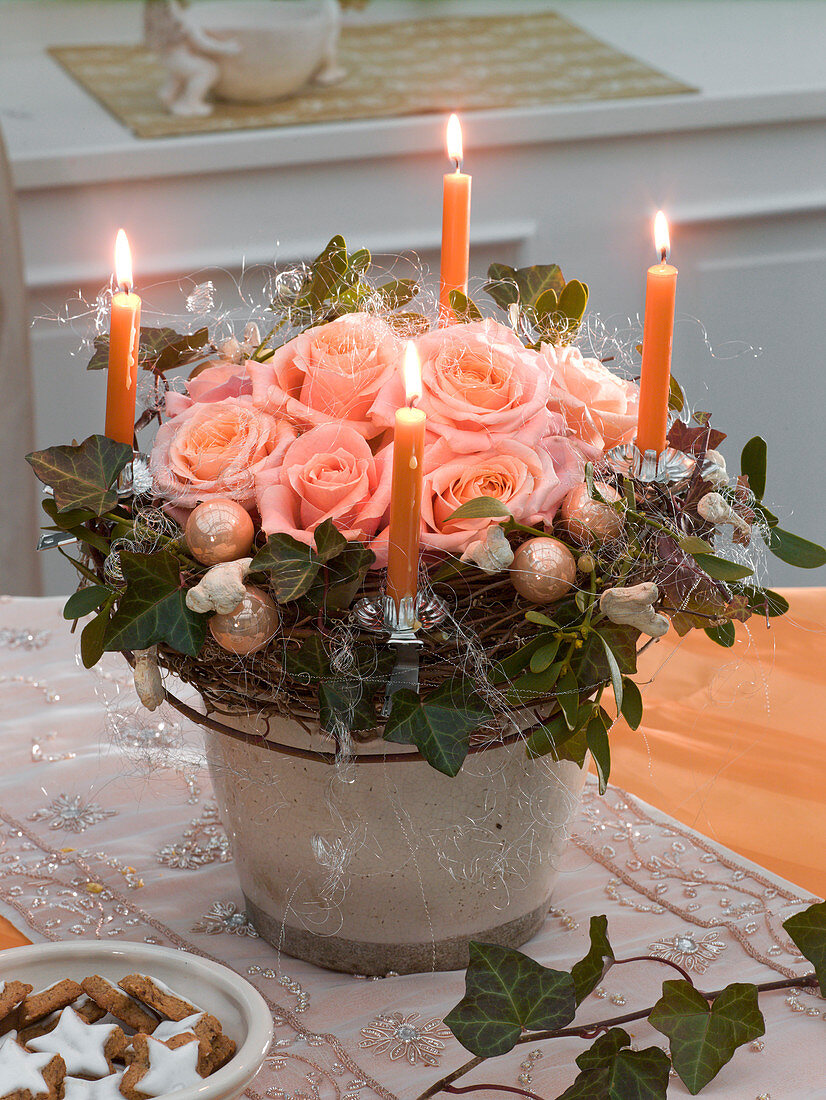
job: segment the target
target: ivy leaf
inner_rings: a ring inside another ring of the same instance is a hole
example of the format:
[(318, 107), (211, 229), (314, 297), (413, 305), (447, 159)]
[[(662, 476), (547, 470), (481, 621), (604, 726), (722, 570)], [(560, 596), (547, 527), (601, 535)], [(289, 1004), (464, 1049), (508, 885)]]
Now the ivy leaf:
[(767, 465), (767, 443), (761, 436), (754, 436), (744, 446), (741, 455), (741, 473), (748, 477), (748, 485), (757, 500), (761, 500), (765, 492)]
[(643, 715), (643, 702), (639, 687), (633, 679), (627, 677), (623, 680), (624, 692), (621, 713), (630, 728), (634, 730), (638, 729), (641, 723)]
[(604, 794), (607, 787), (610, 770), (610, 746), (608, 732), (611, 725), (610, 716), (600, 707), (596, 707), (586, 727), (586, 737), (588, 748), (596, 765), (599, 784), (599, 793)]
[(89, 614), (100, 606), (112, 593), (109, 588), (98, 585), (91, 585), (74, 592), (68, 599), (63, 610), (63, 616), (67, 621), (76, 620)]
[(482, 315), (475, 303), (465, 294), (459, 290), (451, 290), (449, 294), (449, 303), (450, 309), (456, 321), (462, 323), (474, 322), (483, 320)]
[(139, 360), (143, 366), (161, 374), (180, 367), (202, 357), (200, 353), (209, 341), (208, 328), (203, 327), (191, 334), (180, 334), (169, 328), (142, 328), (140, 337)]
[(622, 1028), (614, 1028), (598, 1039), (575, 1060), (582, 1071), (574, 1082), (558, 1100), (654, 1100), (666, 1100), (671, 1063), (665, 1053), (654, 1046), (638, 1051), (629, 1050), (630, 1037)]
[(269, 536), (267, 543), (254, 557), (250, 567), (250, 572), (267, 572), (270, 576), (277, 601), (281, 603), (289, 602), (297, 599), (307, 592), (318, 574), (321, 564), (312, 548), (282, 532)]
[[(591, 916), (589, 929), (590, 945), (588, 953), (572, 967), (571, 974), (574, 982), (577, 1007), (593, 991), (602, 979), (606, 969), (604, 960), (616, 958), (607, 936), (608, 922), (606, 915)], [(592, 1068), (577, 1059), (577, 1064), (583, 1069)]]
[(783, 923), (783, 927), (801, 952), (814, 967), (822, 995), (826, 985), (826, 902), (820, 902), (813, 905), (791, 917)]
[(703, 628), (708, 637), (718, 645), (725, 648), (730, 648), (734, 646), (736, 639), (736, 634), (734, 625), (730, 620), (716, 626)]
[[(609, 1067), (621, 1049), (630, 1046), (630, 1037), (626, 1031), (619, 1027), (615, 1027), (599, 1037), (590, 1047), (577, 1056), (575, 1060), (578, 1067), (584, 1071)], [(607, 917), (591, 917), (591, 930), (592, 946), (594, 942), (594, 923), (598, 921), (607, 923)], [(578, 1004), (595, 988), (599, 981), (599, 977), (594, 984), (582, 997), (578, 997)], [(614, 958), (613, 953), (604, 957)]]
[(132, 461), (133, 451), (129, 445), (115, 442), (102, 435), (92, 435), (78, 445), (62, 445), (30, 453), (26, 457), (39, 480), (52, 488), (58, 511), (62, 513), (72, 509), (85, 509), (97, 517), (109, 511), (117, 504), (117, 491), (111, 487), (122, 470)]
[(456, 520), (463, 519), (499, 518), (511, 517), (510, 511), (502, 502), (492, 497), (482, 496), (467, 501), (453, 512), (444, 522), (449, 523)]
[(738, 1047), (763, 1035), (765, 1031), (764, 1019), (759, 1009), (757, 986), (749, 983), (734, 983), (727, 986), (711, 1003), (685, 980), (668, 980), (663, 983), (663, 995), (654, 1007), (649, 1017), (650, 1024), (668, 1037), (673, 1066), (691, 1094), (697, 1094), (730, 1061)]
[(320, 562), (326, 562), (333, 558), (347, 546), (347, 540), (330, 518), (326, 520), (313, 530), (316, 556)]
[(326, 611), (341, 610), (349, 607), (359, 589), (370, 566), (375, 560), (374, 553), (358, 542), (345, 542), (342, 550), (328, 562), (324, 568), (316, 577), (306, 594), (310, 601), (317, 607), (323, 607)]
[(816, 568), (826, 564), (826, 549), (810, 541), (775, 526), (770, 531), (769, 550), (777, 557), (788, 564), (801, 568)]
[(669, 383), (669, 398), (668, 405), (669, 409), (678, 413), (682, 412), (685, 405), (685, 395), (680, 385), (672, 373)]
[(90, 669), (101, 659), (104, 651), (104, 636), (110, 620), (111, 609), (114, 602), (114, 594), (110, 594), (109, 598), (105, 601), (96, 617), (86, 624), (81, 633), (80, 640), (80, 649), (82, 662), (85, 668)]
[(641, 633), (635, 627), (607, 622), (601, 622), (599, 628), (601, 639), (594, 638), (594, 632), (589, 636), (583, 649), (579, 667), (579, 679), (584, 688), (590, 690), (611, 680), (611, 673), (604, 648), (607, 641), (623, 676), (636, 674), (636, 645)]
[(319, 636), (314, 633), (304, 640), (298, 649), (287, 649), (284, 662), (285, 672), (290, 676), (305, 684), (320, 680), (329, 675), (330, 671), (329, 659)]
[(434, 769), (452, 777), (458, 773), (467, 754), (470, 734), (491, 717), (489, 709), (465, 679), (447, 681), (425, 698), (407, 688), (394, 693), (392, 709), (384, 730), (384, 740), (405, 744), (415, 744), (422, 755)]
[(476, 1056), (487, 1058), (507, 1053), (514, 1047), (522, 1032), (562, 1028), (573, 1019), (576, 1009), (574, 982), (570, 974), (547, 968), (518, 951), (497, 945), (472, 942), (470, 946), (470, 960), (466, 976), (465, 996), (443, 1020), (462, 1045)]
[(142, 649), (163, 641), (179, 653), (197, 657), (204, 643), (207, 627), (207, 616), (191, 611), (185, 603), (185, 589), (181, 579), (178, 559), (167, 550), (150, 554), (121, 551), (120, 561), (127, 587), (119, 598), (117, 610), (108, 625), (104, 637), (106, 651)]
[(377, 724), (375, 712), (372, 700), (372, 694), (365, 691), (360, 679), (327, 679), (319, 686), (319, 704), (321, 728), (326, 732), (336, 735), (343, 728), (347, 732), (372, 730)]
[[(753, 574), (753, 570), (747, 566), (741, 565), (713, 554), (705, 553), (695, 553), (691, 555), (697, 564), (711, 578), (725, 582), (731, 582), (743, 579)], [(823, 560), (826, 561), (826, 554)]]

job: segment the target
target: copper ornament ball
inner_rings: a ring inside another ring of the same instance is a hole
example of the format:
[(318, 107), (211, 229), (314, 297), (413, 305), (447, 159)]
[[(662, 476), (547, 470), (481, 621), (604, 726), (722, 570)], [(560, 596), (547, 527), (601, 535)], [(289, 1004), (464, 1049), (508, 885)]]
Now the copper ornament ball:
[(230, 498), (217, 498), (200, 504), (188, 516), (185, 531), (185, 541), (193, 556), (201, 563), (210, 566), (247, 556), (253, 544), (254, 529), (250, 514), (239, 504)]
[(560, 513), (561, 518), (571, 539), (581, 545), (587, 545), (593, 542), (602, 542), (616, 539), (622, 532), (624, 521), (622, 514), (615, 511), (609, 504), (620, 501), (620, 495), (611, 485), (595, 480), (594, 486), (601, 496), (610, 503), (606, 504), (590, 498), (587, 484), (583, 483), (578, 485), (567, 494), (561, 506)]
[(510, 576), (514, 587), (521, 596), (532, 603), (545, 604), (559, 600), (569, 591), (576, 577), (576, 563), (570, 550), (560, 540), (550, 537), (535, 537), (518, 546), (510, 570)]
[(255, 586), (246, 584), (244, 598), (235, 610), (228, 614), (215, 614), (209, 621), (209, 628), (217, 644), (227, 651), (242, 656), (253, 653), (265, 646), (276, 634), (279, 623), (279, 615), (276, 605), (267, 593)]

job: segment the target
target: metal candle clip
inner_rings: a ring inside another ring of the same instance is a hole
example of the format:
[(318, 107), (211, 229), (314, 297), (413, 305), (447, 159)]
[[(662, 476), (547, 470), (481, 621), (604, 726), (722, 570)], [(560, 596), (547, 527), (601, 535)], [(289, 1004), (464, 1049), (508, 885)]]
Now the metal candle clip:
[(423, 643), (417, 636), (417, 631), (422, 627), (429, 629), (441, 623), (447, 615), (447, 607), (438, 597), (431, 595), (424, 597), (404, 597), (398, 605), (393, 597), (385, 595), (372, 599), (362, 598), (354, 607), (354, 618), (363, 629), (376, 633), (387, 633), (387, 643), (394, 648), (396, 653), (395, 663), (388, 681), (381, 715), (386, 718), (390, 713), (393, 695), (402, 688), (419, 692), (419, 650)]

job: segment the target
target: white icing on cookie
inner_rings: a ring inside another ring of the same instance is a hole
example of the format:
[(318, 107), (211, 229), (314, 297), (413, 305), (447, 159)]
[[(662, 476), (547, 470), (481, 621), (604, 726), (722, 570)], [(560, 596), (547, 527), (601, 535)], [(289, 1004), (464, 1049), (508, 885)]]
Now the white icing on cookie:
[(161, 1041), (165, 1041), (188, 1031), (194, 1034), (193, 1030), (195, 1026), (204, 1016), (204, 1012), (198, 1012), (187, 1017), (179, 1021), (162, 1021), (155, 1029), (152, 1034), (154, 1038)]
[(70, 1006), (61, 1011), (58, 1025), (49, 1033), (29, 1040), (28, 1045), (33, 1050), (61, 1054), (66, 1064), (67, 1074), (87, 1074), (100, 1077), (110, 1074), (110, 1066), (104, 1052), (104, 1046), (117, 1026), (116, 1024), (88, 1024)]
[(5, 981), (0, 981), (0, 997), (4, 993), (6, 984)]
[(190, 1042), (173, 1050), (149, 1036), (147, 1040), (147, 1049), (149, 1057), (149, 1067), (146, 1074), (135, 1083), (134, 1089), (151, 1097), (157, 1097), (194, 1084), (201, 1084), (203, 1079), (197, 1071), (199, 1045), (197, 1041)]
[(64, 1083), (65, 1089), (64, 1100), (124, 1100), (119, 1085), (124, 1072), (117, 1072), (106, 1077), (95, 1080), (90, 1080), (71, 1077), (66, 1077)]
[(44, 1078), (42, 1071), (54, 1057), (54, 1053), (44, 1053), (34, 1054), (22, 1048), (10, 1034), (0, 1041), (0, 1086), (6, 1091), (29, 1090), (33, 1096), (50, 1092), (49, 1087)]
[[(189, 998), (172, 989), (167, 985), (158, 979), (149, 975), (148, 978), (158, 990), (187, 1004), (192, 1004)], [(193, 1007), (196, 1007), (193, 1003)]]

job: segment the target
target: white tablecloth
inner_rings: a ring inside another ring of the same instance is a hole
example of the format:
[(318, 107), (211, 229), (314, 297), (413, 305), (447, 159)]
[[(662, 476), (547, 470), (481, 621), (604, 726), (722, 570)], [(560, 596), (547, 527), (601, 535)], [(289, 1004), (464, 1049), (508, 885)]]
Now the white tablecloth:
[[(442, 1017), (464, 991), (461, 972), (366, 980), (324, 971), (281, 955), (254, 934), (240, 910), (241, 896), (200, 753), (198, 731), (172, 712), (150, 715), (135, 704), (128, 668), (114, 656), (89, 673), (75, 659), (75, 643), (59, 613), (63, 600), (0, 600), (0, 910), (33, 940), (96, 937), (174, 945), (228, 964), (255, 984), (271, 1005), (277, 1033), (268, 1061), (248, 1095), (254, 1100), (414, 1100), (427, 1086), (470, 1057), (448, 1033), (435, 1066), (423, 1062), (416, 1044), (376, 1043), (403, 1018), (439, 1038)], [(546, 964), (566, 967), (586, 952), (589, 915), (606, 912), (617, 957), (660, 952), (694, 969), (700, 989), (717, 989), (734, 980), (768, 981), (810, 970), (779, 926), (810, 897), (759, 867), (707, 841), (616, 788), (601, 799), (589, 783), (545, 928), (524, 950)], [(713, 1098), (790, 1100), (826, 1096), (826, 1004), (811, 994), (780, 991), (760, 997), (768, 1029), (764, 1040), (742, 1048), (702, 1095)], [(545, 1098), (555, 1097), (572, 1081), (583, 1040), (565, 1039), (520, 1047), (510, 1055), (482, 1066), (460, 1084), (484, 1081), (527, 1088)], [(661, 981), (675, 975), (664, 967), (649, 963), (615, 968), (580, 1010), (582, 1021), (617, 1016), (655, 1003)], [(629, 1026), (634, 1045), (666, 1044), (663, 1036), (639, 1021)], [(675, 1077), (668, 1096), (689, 1095)], [(486, 1089), (473, 1095), (492, 1100), (502, 1093)], [(743, 806), (743, 813), (760, 814), (758, 803)], [(121, 716), (113, 737), (112, 712)]]

